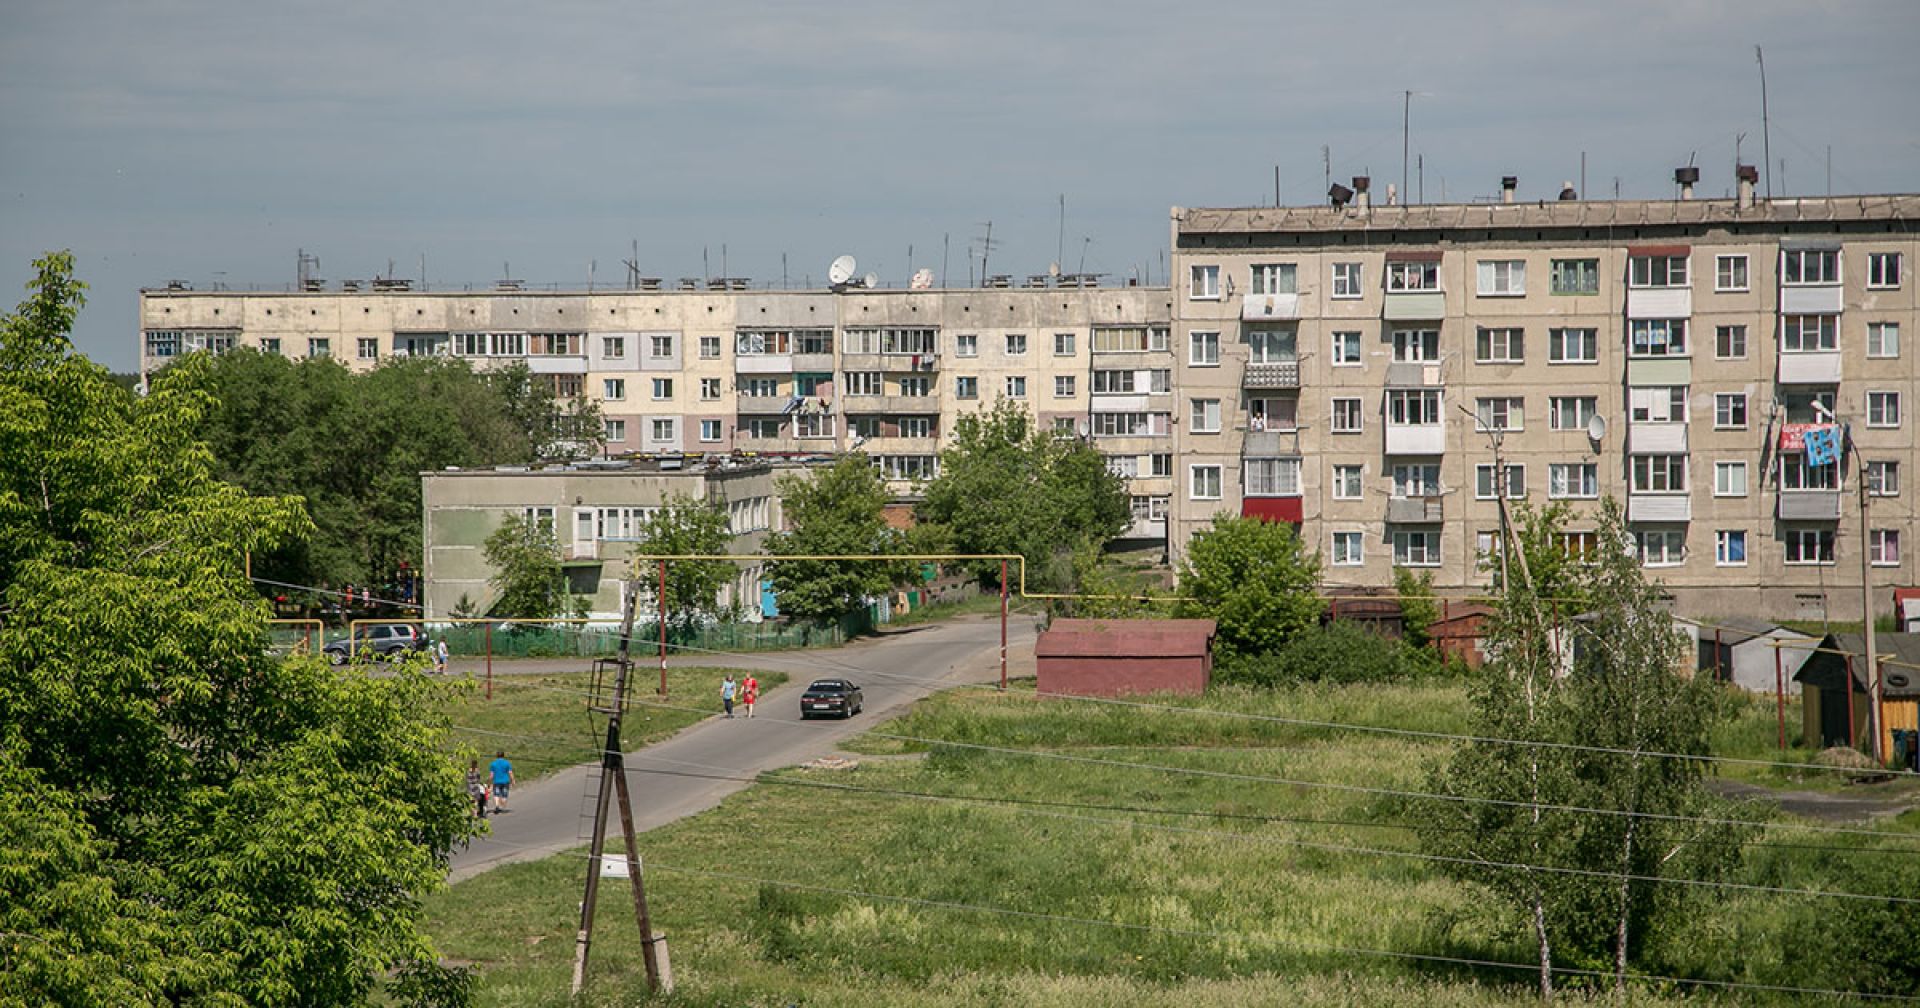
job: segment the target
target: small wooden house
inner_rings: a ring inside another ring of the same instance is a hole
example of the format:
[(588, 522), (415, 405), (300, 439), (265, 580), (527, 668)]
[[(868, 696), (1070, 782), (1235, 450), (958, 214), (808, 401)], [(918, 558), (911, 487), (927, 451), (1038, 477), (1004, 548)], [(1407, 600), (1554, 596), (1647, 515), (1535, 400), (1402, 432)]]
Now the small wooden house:
[(1211, 674), (1211, 644), (1216, 632), (1216, 621), (1197, 619), (1058, 619), (1039, 635), (1036, 645), (1038, 693), (1109, 697), (1133, 693), (1173, 692), (1198, 694), (1205, 691)]
[[(1824, 747), (1843, 746), (1867, 748), (1869, 696), (1864, 634), (1842, 633), (1827, 635), (1794, 678), (1803, 685), (1803, 737)], [(1893, 753), (1892, 729), (1920, 729), (1920, 633), (1876, 633), (1876, 656), (1881, 667), (1882, 752)]]

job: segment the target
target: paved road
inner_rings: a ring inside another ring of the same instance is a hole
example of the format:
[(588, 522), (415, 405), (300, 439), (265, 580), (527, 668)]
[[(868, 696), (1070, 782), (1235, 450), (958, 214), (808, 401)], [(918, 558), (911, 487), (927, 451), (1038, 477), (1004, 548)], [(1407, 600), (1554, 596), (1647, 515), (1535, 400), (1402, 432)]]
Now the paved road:
[[(755, 665), (778, 658), (790, 677), (788, 684), (764, 693), (755, 719), (713, 717), (626, 758), (638, 829), (643, 832), (713, 807), (751, 781), (721, 781), (639, 772), (649, 770), (712, 772), (718, 767), (744, 777), (802, 762), (833, 752), (840, 742), (892, 712), (940, 689), (965, 682), (994, 681), (999, 673), (999, 622), (992, 619), (951, 621), (904, 630), (842, 648), (745, 656)], [(504, 864), (539, 859), (584, 845), (591, 807), (587, 792), (597, 778), (595, 767), (581, 765), (513, 791), (508, 814), (491, 817), (492, 836), (479, 838), (453, 858), (451, 878), (455, 883)], [(797, 697), (811, 677), (843, 674), (863, 686), (865, 713), (848, 720), (798, 721)], [(1009, 623), (1009, 667), (1011, 675), (1032, 674), (1034, 621), (1026, 616)], [(610, 831), (609, 849), (620, 849), (617, 823)]]

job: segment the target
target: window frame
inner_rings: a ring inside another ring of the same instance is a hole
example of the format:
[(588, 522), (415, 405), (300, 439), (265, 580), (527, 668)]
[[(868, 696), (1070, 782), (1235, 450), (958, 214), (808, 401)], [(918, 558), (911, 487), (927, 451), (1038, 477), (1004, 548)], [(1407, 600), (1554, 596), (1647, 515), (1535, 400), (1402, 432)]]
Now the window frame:
[(1900, 531), (1895, 528), (1877, 528), (1869, 530), (1868, 547), (1869, 565), (1873, 567), (1897, 567), (1901, 565), (1900, 546)]
[[(1494, 487), (1495, 478), (1494, 473), (1495, 466), (1490, 463), (1475, 464), (1474, 499), (1479, 500), (1495, 500)], [(1506, 463), (1507, 477), (1506, 496), (1508, 500), (1520, 500), (1526, 498), (1525, 464)]]
[[(1747, 326), (1743, 324), (1715, 325), (1714, 360), (1745, 360), (1748, 355), (1748, 339)], [(1730, 352), (1737, 346), (1738, 353)]]
[[(717, 443), (723, 439), (724, 429), (721, 421), (716, 419), (700, 419), (698, 440), (702, 443)], [(711, 436), (708, 435), (711, 428)]]
[(1257, 295), (1298, 294), (1297, 264), (1293, 262), (1253, 263), (1249, 267), (1249, 293)]
[(1385, 289), (1387, 293), (1443, 293), (1439, 276), (1439, 262), (1427, 260), (1401, 260), (1386, 262)]
[[(1593, 416), (1597, 415), (1598, 403), (1598, 396), (1549, 396), (1549, 430), (1564, 432), (1586, 432)], [(1576, 404), (1572, 410), (1578, 422), (1569, 425), (1564, 424), (1562, 415), (1564, 402)]]
[[(1748, 565), (1747, 529), (1716, 529), (1715, 534), (1715, 567), (1743, 567)], [(1731, 545), (1738, 542), (1739, 557), (1736, 559), (1731, 556)]]
[(1070, 332), (1054, 332), (1053, 337), (1053, 357), (1071, 357), (1077, 355), (1077, 342), (1076, 333)]
[(1331, 262), (1330, 298), (1336, 300), (1361, 299), (1365, 297), (1364, 278), (1364, 263), (1356, 261)]
[(1598, 466), (1596, 462), (1576, 461), (1549, 463), (1547, 492), (1548, 500), (1590, 500), (1599, 498)]
[[(1551, 260), (1549, 292), (1554, 295), (1594, 295), (1599, 293), (1599, 260), (1595, 258), (1558, 258)], [(1563, 282), (1569, 278), (1569, 272), (1576, 283), (1569, 286)]]
[(1899, 462), (1895, 460), (1867, 460), (1864, 478), (1868, 479), (1869, 497), (1896, 497), (1900, 496), (1899, 477)]
[(1477, 364), (1522, 364), (1525, 359), (1525, 329), (1519, 326), (1476, 327), (1475, 360)]
[(1331, 345), (1330, 352), (1331, 367), (1355, 367), (1364, 365), (1363, 335), (1359, 330), (1340, 330), (1330, 332)]
[[(1901, 425), (1901, 393), (1896, 390), (1870, 390), (1865, 391), (1866, 411), (1866, 426), (1870, 429), (1898, 429)], [(1876, 421), (1876, 412), (1879, 417)]]
[[(1222, 500), (1224, 495), (1224, 478), (1222, 465), (1215, 463), (1193, 463), (1188, 466), (1189, 471), (1188, 488), (1190, 500)], [(1203, 488), (1200, 481), (1201, 473), (1211, 471), (1211, 494), (1202, 493)]]
[[(1440, 390), (1433, 388), (1417, 388), (1413, 389), (1387, 389), (1384, 413), (1386, 423), (1391, 426), (1440, 426), (1443, 422)], [(1413, 408), (1417, 401), (1419, 409)]]
[[(1189, 429), (1194, 433), (1219, 433), (1223, 430), (1225, 410), (1221, 399), (1210, 397), (1190, 397)], [(1211, 423), (1208, 423), (1207, 410), (1212, 410)]]
[[(1839, 315), (1825, 313), (1802, 313), (1798, 314), (1781, 314), (1780, 319), (1779, 353), (1830, 353), (1839, 350)], [(1809, 345), (1809, 321), (1814, 323), (1811, 329), (1812, 345)]]
[[(1442, 566), (1442, 549), (1441, 532), (1437, 530), (1394, 530), (1391, 534), (1393, 561), (1395, 566), (1414, 568)], [(1415, 558), (1411, 548), (1416, 538), (1420, 541), (1419, 557)]]
[[(1550, 328), (1548, 338), (1548, 364), (1597, 364), (1599, 359), (1598, 350), (1598, 328), (1580, 327), (1563, 326)], [(1570, 342), (1579, 344), (1575, 349), (1585, 350), (1586, 356), (1568, 356), (1567, 352)], [(1569, 336), (1576, 337), (1570, 341)]]
[[(1750, 493), (1749, 467), (1746, 460), (1715, 460), (1714, 467), (1712, 495), (1717, 498), (1746, 498)], [(1737, 488), (1733, 485), (1737, 478)]]
[[(1359, 397), (1332, 397), (1330, 403), (1330, 433), (1341, 434), (1351, 433), (1355, 434), (1364, 432), (1364, 412), (1363, 399)], [(1344, 413), (1351, 413), (1352, 426), (1343, 426)]]
[(1744, 253), (1724, 253), (1715, 255), (1715, 291), (1719, 293), (1751, 291), (1750, 280), (1749, 257)]
[(622, 378), (603, 378), (601, 400), (607, 402), (626, 402), (626, 380)]
[(1526, 259), (1482, 259), (1475, 262), (1476, 284), (1476, 297), (1524, 297), (1526, 293)]
[(955, 375), (955, 400), (967, 400), (971, 401), (979, 399), (978, 376), (974, 375)]
[(1687, 496), (1690, 492), (1689, 455), (1682, 453), (1650, 453), (1629, 456), (1629, 493), (1635, 495)]
[(1877, 320), (1867, 322), (1866, 355), (1868, 359), (1898, 359), (1900, 355), (1900, 326), (1898, 321)]
[(610, 443), (626, 443), (626, 420), (622, 418), (603, 418), (603, 439)]
[(1690, 318), (1665, 318), (1661, 319), (1629, 319), (1629, 356), (1634, 359), (1670, 359), (1690, 356), (1689, 338)]
[[(1189, 350), (1188, 365), (1192, 367), (1218, 367), (1221, 363), (1221, 333), (1217, 330), (1189, 330)], [(1210, 347), (1210, 355), (1202, 352)]]
[[(1840, 285), (1843, 281), (1841, 252), (1837, 249), (1782, 249), (1780, 263), (1780, 282), (1783, 287), (1819, 287)], [(1810, 279), (1807, 266), (1810, 261), (1818, 265)]]
[(1331, 485), (1331, 500), (1363, 500), (1365, 493), (1365, 464), (1337, 463), (1332, 466)]
[(955, 358), (974, 358), (978, 356), (978, 333), (960, 333), (955, 335)]
[(1475, 433), (1506, 432), (1520, 432), (1525, 430), (1524, 396), (1491, 396), (1476, 398), (1474, 407)]
[[(1835, 531), (1831, 529), (1808, 528), (1785, 529), (1783, 563), (1787, 566), (1835, 566)], [(1814, 547), (1809, 559), (1807, 546), (1810, 542)]]
[(1867, 260), (1867, 290), (1891, 290), (1900, 288), (1902, 281), (1902, 252), (1896, 251), (1865, 252)]
[[(1635, 547), (1640, 566), (1651, 568), (1684, 566), (1688, 555), (1686, 529), (1642, 529), (1635, 533)], [(1661, 544), (1658, 559), (1654, 558), (1647, 545), (1657, 537)]]
[(1190, 264), (1189, 279), (1189, 301), (1217, 301), (1222, 299), (1220, 279), (1220, 268), (1218, 264)]
[(1736, 393), (1714, 393), (1714, 430), (1746, 430), (1749, 426), (1748, 398), (1746, 392)]
[(1331, 535), (1330, 557), (1332, 566), (1364, 566), (1365, 533), (1360, 531), (1344, 530), (1332, 530)]
[(1630, 289), (1683, 289), (1691, 286), (1690, 255), (1659, 255), (1655, 256), (1629, 256), (1628, 285)]
[(1053, 397), (1057, 399), (1071, 399), (1076, 397), (1076, 375), (1055, 375)]
[[(1302, 460), (1299, 456), (1261, 457), (1244, 459), (1242, 465), (1242, 496), (1267, 498), (1278, 497), (1299, 497), (1303, 495)], [(1272, 472), (1255, 473), (1255, 466)]]
[(1010, 400), (1025, 401), (1027, 397), (1027, 375), (1007, 375), (1003, 384), (1005, 398)]
[(1010, 357), (1023, 357), (1027, 355), (1029, 346), (1029, 341), (1026, 333), (1005, 333), (1003, 341), (1004, 355)]

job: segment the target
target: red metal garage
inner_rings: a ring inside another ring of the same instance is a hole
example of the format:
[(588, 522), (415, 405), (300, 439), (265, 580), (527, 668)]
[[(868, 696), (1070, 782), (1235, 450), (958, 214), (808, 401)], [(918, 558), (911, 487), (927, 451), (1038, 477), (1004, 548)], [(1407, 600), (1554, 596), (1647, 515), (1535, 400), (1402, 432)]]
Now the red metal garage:
[(1211, 673), (1211, 643), (1216, 631), (1215, 621), (1198, 619), (1104, 620), (1060, 619), (1040, 634), (1036, 647), (1039, 693), (1046, 694), (1101, 696), (1162, 692), (1198, 694), (1205, 690)]

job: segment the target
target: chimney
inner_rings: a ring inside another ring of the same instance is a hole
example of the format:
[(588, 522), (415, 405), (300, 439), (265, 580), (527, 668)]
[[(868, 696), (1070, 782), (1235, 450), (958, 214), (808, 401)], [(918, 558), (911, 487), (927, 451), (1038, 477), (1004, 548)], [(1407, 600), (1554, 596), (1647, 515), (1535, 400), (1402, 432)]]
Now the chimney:
[(1352, 176), (1352, 187), (1355, 193), (1355, 201), (1358, 209), (1367, 210), (1370, 206), (1369, 188), (1370, 184), (1370, 176)]
[(1331, 205), (1336, 209), (1344, 208), (1354, 195), (1354, 191), (1341, 184), (1335, 183), (1329, 188), (1328, 195)]
[(1502, 195), (1502, 202), (1508, 204), (1514, 203), (1518, 180), (1516, 176), (1504, 176), (1501, 181)]
[(1680, 200), (1692, 200), (1695, 183), (1699, 180), (1700, 172), (1698, 167), (1690, 165), (1676, 168), (1674, 174), (1674, 180), (1680, 187)]
[(1571, 180), (1563, 181), (1563, 187), (1559, 194), (1558, 199), (1562, 201), (1570, 201), (1577, 200), (1578, 196)]
[(1738, 193), (1737, 206), (1741, 209), (1749, 209), (1753, 207), (1755, 202), (1754, 189), (1759, 177), (1757, 169), (1751, 165), (1736, 165), (1736, 176), (1738, 180)]

